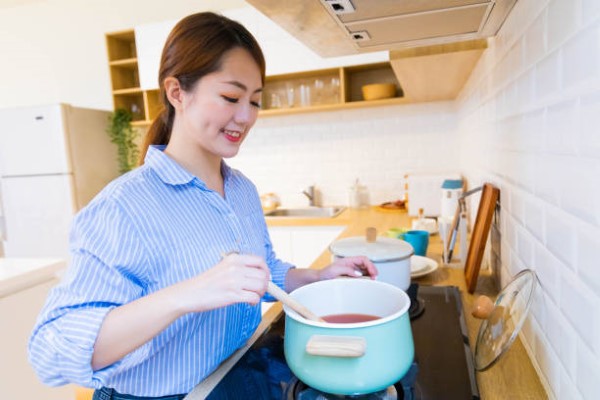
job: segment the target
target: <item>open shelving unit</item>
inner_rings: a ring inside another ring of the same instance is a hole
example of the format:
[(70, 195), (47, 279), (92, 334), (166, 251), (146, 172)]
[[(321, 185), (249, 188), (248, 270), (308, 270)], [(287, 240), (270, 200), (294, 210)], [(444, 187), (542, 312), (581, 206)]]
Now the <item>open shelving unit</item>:
[[(402, 89), (395, 77), (390, 62), (301, 72), (266, 77), (263, 93), (261, 116), (271, 116), (324, 111), (405, 103)], [(159, 90), (142, 90), (140, 87), (138, 63), (134, 29), (105, 34), (106, 38), (111, 78), (114, 108), (124, 108), (132, 113), (134, 126), (148, 126), (160, 111)], [(382, 100), (362, 101), (361, 85), (371, 83), (383, 83), (392, 81), (397, 87), (397, 97)]]
[(145, 91), (140, 88), (138, 64), (134, 30), (125, 30), (106, 34), (106, 39), (111, 80), (114, 109), (123, 108), (132, 113), (132, 125), (137, 126), (145, 126), (151, 123), (160, 110), (159, 94), (159, 90), (153, 90)]
[[(266, 116), (302, 113), (388, 105), (406, 103), (402, 88), (396, 78), (390, 64), (385, 62), (379, 63), (302, 72), (267, 77), (263, 91), (262, 108), (260, 115)], [(397, 88), (395, 97), (386, 99), (365, 101), (362, 96), (362, 86), (370, 83), (393, 83)]]

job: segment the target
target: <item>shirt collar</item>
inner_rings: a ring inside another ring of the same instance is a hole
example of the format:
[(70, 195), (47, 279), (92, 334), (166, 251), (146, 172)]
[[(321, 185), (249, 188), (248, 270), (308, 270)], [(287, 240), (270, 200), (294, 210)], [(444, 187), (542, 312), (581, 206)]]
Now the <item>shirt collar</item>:
[[(150, 145), (147, 152), (144, 163), (156, 173), (163, 182), (173, 185), (182, 185), (187, 184), (195, 179), (203, 185), (204, 183), (164, 153), (165, 145)], [(222, 160), (221, 167), (221, 172), (225, 182), (227, 182), (231, 175), (231, 168)]]

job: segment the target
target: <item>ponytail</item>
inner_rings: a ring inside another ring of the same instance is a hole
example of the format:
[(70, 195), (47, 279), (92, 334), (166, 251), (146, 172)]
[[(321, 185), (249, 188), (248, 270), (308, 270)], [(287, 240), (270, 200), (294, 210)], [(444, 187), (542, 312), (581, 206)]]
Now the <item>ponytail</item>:
[(167, 145), (170, 139), (175, 112), (173, 106), (164, 98), (167, 96), (162, 96), (163, 102), (163, 108), (152, 123), (145, 136), (141, 150), (138, 164), (143, 166), (148, 149), (151, 145)]

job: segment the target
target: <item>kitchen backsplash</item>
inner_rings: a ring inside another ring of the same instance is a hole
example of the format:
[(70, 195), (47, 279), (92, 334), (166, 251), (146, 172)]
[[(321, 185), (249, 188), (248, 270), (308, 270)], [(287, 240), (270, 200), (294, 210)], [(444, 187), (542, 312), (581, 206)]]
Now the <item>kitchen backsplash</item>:
[(321, 192), (323, 205), (348, 205), (349, 190), (357, 178), (368, 188), (371, 204), (400, 199), (404, 192), (404, 175), (454, 172), (458, 169), (457, 115), (451, 102), (432, 103), (346, 110), (331, 112), (292, 115), (283, 117), (260, 118), (236, 157), (227, 162), (239, 169), (255, 182), (260, 193), (275, 192), (280, 196), (283, 204), (289, 206), (308, 206), (308, 199), (300, 193), (308, 186), (314, 184)]
[(598, 399), (600, 395), (600, 270), (597, 259), (600, 239), (600, 2), (596, 0), (519, 0), (498, 36), (492, 40), (462, 94), (458, 107), (461, 170), (471, 182), (489, 180), (500, 186), (502, 208), (500, 222), (503, 283), (522, 268), (533, 268), (538, 275), (541, 287), (537, 292), (531, 315), (525, 324), (522, 336), (552, 396), (559, 399)]

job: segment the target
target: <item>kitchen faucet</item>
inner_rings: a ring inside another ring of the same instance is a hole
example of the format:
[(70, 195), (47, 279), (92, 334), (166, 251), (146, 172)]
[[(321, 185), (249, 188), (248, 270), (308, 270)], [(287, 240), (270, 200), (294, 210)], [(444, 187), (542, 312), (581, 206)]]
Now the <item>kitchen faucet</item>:
[(317, 206), (316, 201), (316, 190), (315, 185), (312, 185), (308, 187), (301, 193), (303, 194), (308, 198), (309, 202), (309, 206)]

